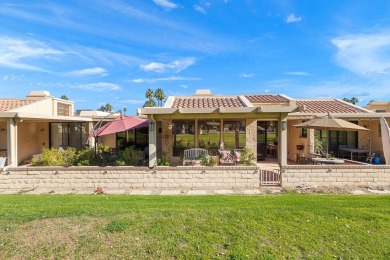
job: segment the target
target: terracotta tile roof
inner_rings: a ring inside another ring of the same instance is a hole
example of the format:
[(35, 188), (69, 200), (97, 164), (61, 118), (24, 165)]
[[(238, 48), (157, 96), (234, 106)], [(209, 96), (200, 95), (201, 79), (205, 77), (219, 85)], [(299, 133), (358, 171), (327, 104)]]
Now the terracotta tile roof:
[(255, 95), (245, 95), (246, 98), (252, 103), (274, 103), (287, 102), (290, 100), (280, 95), (264, 94), (257, 94)]
[(352, 105), (353, 104), (350, 105), (339, 100), (335, 99), (333, 100), (297, 100), (297, 106), (299, 106), (306, 105), (306, 110), (302, 112), (304, 113), (368, 113), (365, 110)]
[(32, 103), (36, 102), (36, 100), (22, 99), (0, 99), (0, 112), (3, 112), (15, 109)]
[(232, 107), (244, 107), (243, 103), (240, 101), (238, 97), (204, 97), (200, 98), (196, 97), (177, 97), (174, 101), (172, 107), (173, 108), (209, 108)]

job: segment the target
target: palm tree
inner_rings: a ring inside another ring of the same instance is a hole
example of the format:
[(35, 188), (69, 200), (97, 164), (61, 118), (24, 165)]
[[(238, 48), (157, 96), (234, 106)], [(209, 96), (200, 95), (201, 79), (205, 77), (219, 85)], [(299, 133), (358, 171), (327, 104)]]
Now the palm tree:
[(123, 114), (125, 115), (127, 111), (127, 108), (125, 106), (123, 109)]
[(143, 107), (155, 107), (156, 106), (156, 102), (152, 99), (150, 99), (145, 102)]
[(149, 88), (149, 90), (148, 88), (145, 94), (145, 97), (150, 100), (153, 99), (154, 95), (154, 94), (153, 90)]
[(350, 98), (352, 99), (347, 98), (343, 98), (343, 102), (344, 101), (354, 104), (354, 105), (359, 102), (359, 99), (355, 97)]
[(164, 93), (163, 89), (159, 88), (155, 91), (154, 96), (157, 100), (158, 102), (158, 106), (162, 106), (163, 101), (165, 98), (166, 97)]
[(67, 96), (65, 95), (63, 95), (59, 98), (65, 100), (69, 100)]
[(114, 109), (112, 105), (108, 103), (105, 105), (105, 107), (107, 112), (112, 112)]
[(96, 110), (100, 111), (107, 112), (112, 112), (114, 110), (112, 104), (111, 106), (108, 102), (106, 105), (102, 105), (101, 107)]

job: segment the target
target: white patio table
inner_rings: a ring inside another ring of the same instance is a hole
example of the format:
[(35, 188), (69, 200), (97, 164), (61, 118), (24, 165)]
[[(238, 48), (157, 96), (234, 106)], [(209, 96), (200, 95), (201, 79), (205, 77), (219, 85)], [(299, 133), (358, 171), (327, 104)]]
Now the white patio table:
[(334, 159), (318, 158), (311, 158), (311, 159), (313, 162), (313, 164), (342, 164), (346, 161), (339, 159)]

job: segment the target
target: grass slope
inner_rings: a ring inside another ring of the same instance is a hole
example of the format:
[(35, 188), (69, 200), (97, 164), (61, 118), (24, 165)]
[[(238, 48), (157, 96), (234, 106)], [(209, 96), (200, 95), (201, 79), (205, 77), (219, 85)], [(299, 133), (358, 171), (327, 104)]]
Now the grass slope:
[(314, 195), (252, 196), (109, 196), (102, 195), (90, 196), (56, 196), (4, 195), (0, 197), (0, 259), (10, 259), (63, 258), (67, 259), (82, 258), (104, 259), (111, 258), (160, 258), (167, 259), (178, 258), (269, 259), (291, 258), (296, 259), (324, 259), (335, 258), (386, 259), (390, 258), (390, 196)]

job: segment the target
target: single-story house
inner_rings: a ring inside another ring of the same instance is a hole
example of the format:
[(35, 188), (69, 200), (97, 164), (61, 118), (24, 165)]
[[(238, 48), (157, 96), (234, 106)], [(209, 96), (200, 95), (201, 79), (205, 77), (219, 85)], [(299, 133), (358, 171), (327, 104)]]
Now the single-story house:
[[(174, 165), (180, 165), (184, 150), (190, 148), (203, 148), (218, 158), (218, 152), (221, 148), (232, 150), (247, 147), (253, 151), (258, 161), (276, 160), (280, 167), (295, 162), (301, 157), (309, 156), (314, 152), (315, 140), (319, 138), (334, 156), (349, 159), (349, 154), (340, 153), (339, 147), (345, 146), (373, 151), (380, 155), (383, 151), (379, 119), (383, 116), (389, 121), (390, 112), (380, 109), (375, 112), (369, 109), (356, 106), (338, 99), (323, 98), (313, 99), (296, 99), (280, 94), (262, 94), (222, 96), (213, 94), (208, 90), (199, 90), (192, 96), (169, 96), (163, 107), (150, 107), (138, 109), (138, 114), (149, 117), (149, 128), (138, 135), (149, 142), (149, 167), (155, 167), (157, 155), (164, 153), (171, 157)], [(95, 125), (103, 120), (112, 120), (118, 115), (86, 110), (74, 112), (74, 102), (53, 97), (46, 91), (32, 91), (24, 98), (0, 98), (0, 157), (7, 157), (7, 165), (15, 167), (29, 160), (36, 154), (40, 154), (43, 148), (75, 147), (79, 149), (87, 143), (88, 137)], [(296, 128), (294, 125), (329, 113), (335, 117), (347, 120), (370, 129), (370, 131), (353, 131), (349, 132), (329, 131), (329, 138), (325, 138), (327, 133), (323, 131)], [(123, 133), (110, 135), (99, 138), (99, 143), (105, 144), (113, 148), (118, 147), (124, 137)], [(351, 154), (351, 159), (364, 161), (366, 154)], [(94, 146), (94, 139), (89, 139), (89, 145)]]
[[(305, 99), (294, 99), (284, 95), (261, 94), (255, 95), (224, 96), (214, 95), (208, 90), (199, 90), (192, 96), (170, 96), (163, 107), (146, 107), (138, 110), (138, 114), (147, 115), (150, 121), (149, 136), (149, 167), (155, 166), (157, 155), (163, 152), (172, 156), (174, 165), (179, 165), (185, 149), (192, 148), (204, 148), (212, 155), (217, 155), (219, 149), (223, 148), (232, 150), (246, 147), (251, 149), (257, 157), (257, 160), (266, 160), (271, 157), (277, 158), (278, 164), (282, 166), (287, 165), (288, 161), (295, 162), (301, 157), (310, 156), (314, 151), (315, 136), (321, 140), (324, 146), (329, 146), (327, 150), (336, 157), (341, 156), (347, 159), (364, 161), (367, 153), (340, 153), (340, 147), (374, 151), (379, 155), (382, 151), (382, 145), (379, 120), (382, 115), (389, 121), (390, 113), (376, 113), (368, 109), (359, 107), (339, 99), (327, 98)], [(347, 120), (370, 129), (370, 131), (329, 131), (329, 138), (325, 138), (328, 132), (297, 128), (293, 125), (321, 116), (329, 115)]]
[(52, 97), (48, 91), (32, 91), (24, 98), (0, 98), (0, 157), (7, 157), (7, 165), (16, 167), (24, 161), (29, 160), (35, 154), (40, 154), (43, 148), (55, 148), (71, 146), (77, 148), (81, 148), (89, 134), (89, 130), (92, 126), (92, 119), (87, 117), (74, 116), (74, 102)]

